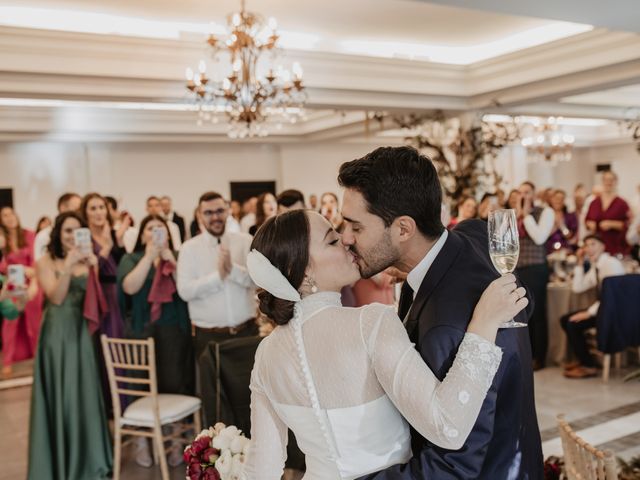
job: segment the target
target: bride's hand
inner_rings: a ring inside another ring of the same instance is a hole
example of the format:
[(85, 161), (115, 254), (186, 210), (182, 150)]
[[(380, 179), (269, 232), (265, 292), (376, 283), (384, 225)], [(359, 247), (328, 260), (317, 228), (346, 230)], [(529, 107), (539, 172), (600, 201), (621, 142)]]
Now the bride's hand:
[(486, 288), (476, 306), (473, 315), (472, 319), (466, 331), (480, 335), (490, 341), (495, 341), (497, 331), (501, 324), (513, 318), (528, 305), (529, 301), (525, 296), (526, 290), (522, 287), (518, 288), (516, 284), (516, 277), (512, 274), (507, 274), (495, 280)]

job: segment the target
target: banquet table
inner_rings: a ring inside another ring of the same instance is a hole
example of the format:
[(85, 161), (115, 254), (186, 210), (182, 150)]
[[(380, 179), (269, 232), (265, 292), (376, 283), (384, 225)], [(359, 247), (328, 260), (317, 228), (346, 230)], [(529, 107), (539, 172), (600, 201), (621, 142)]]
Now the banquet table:
[(566, 336), (561, 326), (560, 321), (561, 317), (568, 313), (588, 308), (591, 304), (597, 300), (597, 293), (595, 288), (586, 291), (582, 293), (576, 293), (572, 292), (570, 282), (550, 282), (547, 286), (547, 310), (548, 332), (548, 345), (546, 362), (547, 366), (562, 365), (567, 360), (567, 341)]

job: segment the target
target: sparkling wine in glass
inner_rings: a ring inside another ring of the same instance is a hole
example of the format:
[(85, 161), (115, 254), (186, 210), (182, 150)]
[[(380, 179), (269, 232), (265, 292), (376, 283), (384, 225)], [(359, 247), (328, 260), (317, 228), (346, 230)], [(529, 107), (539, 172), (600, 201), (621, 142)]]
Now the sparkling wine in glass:
[[(497, 271), (503, 275), (513, 272), (517, 265), (519, 254), (519, 239), (517, 222), (515, 210), (511, 209), (493, 211), (489, 214), (488, 221), (489, 254), (493, 264)], [(501, 324), (501, 328), (507, 328), (526, 327), (527, 323), (517, 322), (513, 319)]]

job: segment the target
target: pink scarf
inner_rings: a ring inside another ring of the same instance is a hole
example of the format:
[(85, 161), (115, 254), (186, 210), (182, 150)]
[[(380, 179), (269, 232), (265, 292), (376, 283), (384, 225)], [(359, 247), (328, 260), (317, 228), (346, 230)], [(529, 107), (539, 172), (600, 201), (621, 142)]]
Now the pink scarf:
[(173, 295), (176, 291), (176, 286), (172, 274), (176, 269), (173, 263), (165, 260), (161, 260), (155, 273), (150, 291), (147, 299), (151, 304), (151, 323), (155, 322), (161, 317), (162, 307), (162, 303), (169, 303), (173, 301)]

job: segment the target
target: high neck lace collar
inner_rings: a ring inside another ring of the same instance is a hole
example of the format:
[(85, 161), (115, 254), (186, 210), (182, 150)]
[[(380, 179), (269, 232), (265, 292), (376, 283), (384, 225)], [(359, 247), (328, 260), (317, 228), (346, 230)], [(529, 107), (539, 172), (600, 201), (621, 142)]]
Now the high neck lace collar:
[(315, 313), (322, 309), (329, 307), (338, 307), (342, 306), (341, 299), (341, 294), (337, 292), (324, 291), (309, 295), (304, 298), (297, 304), (297, 308), (301, 309), (302, 313), (300, 320), (303, 322)]

